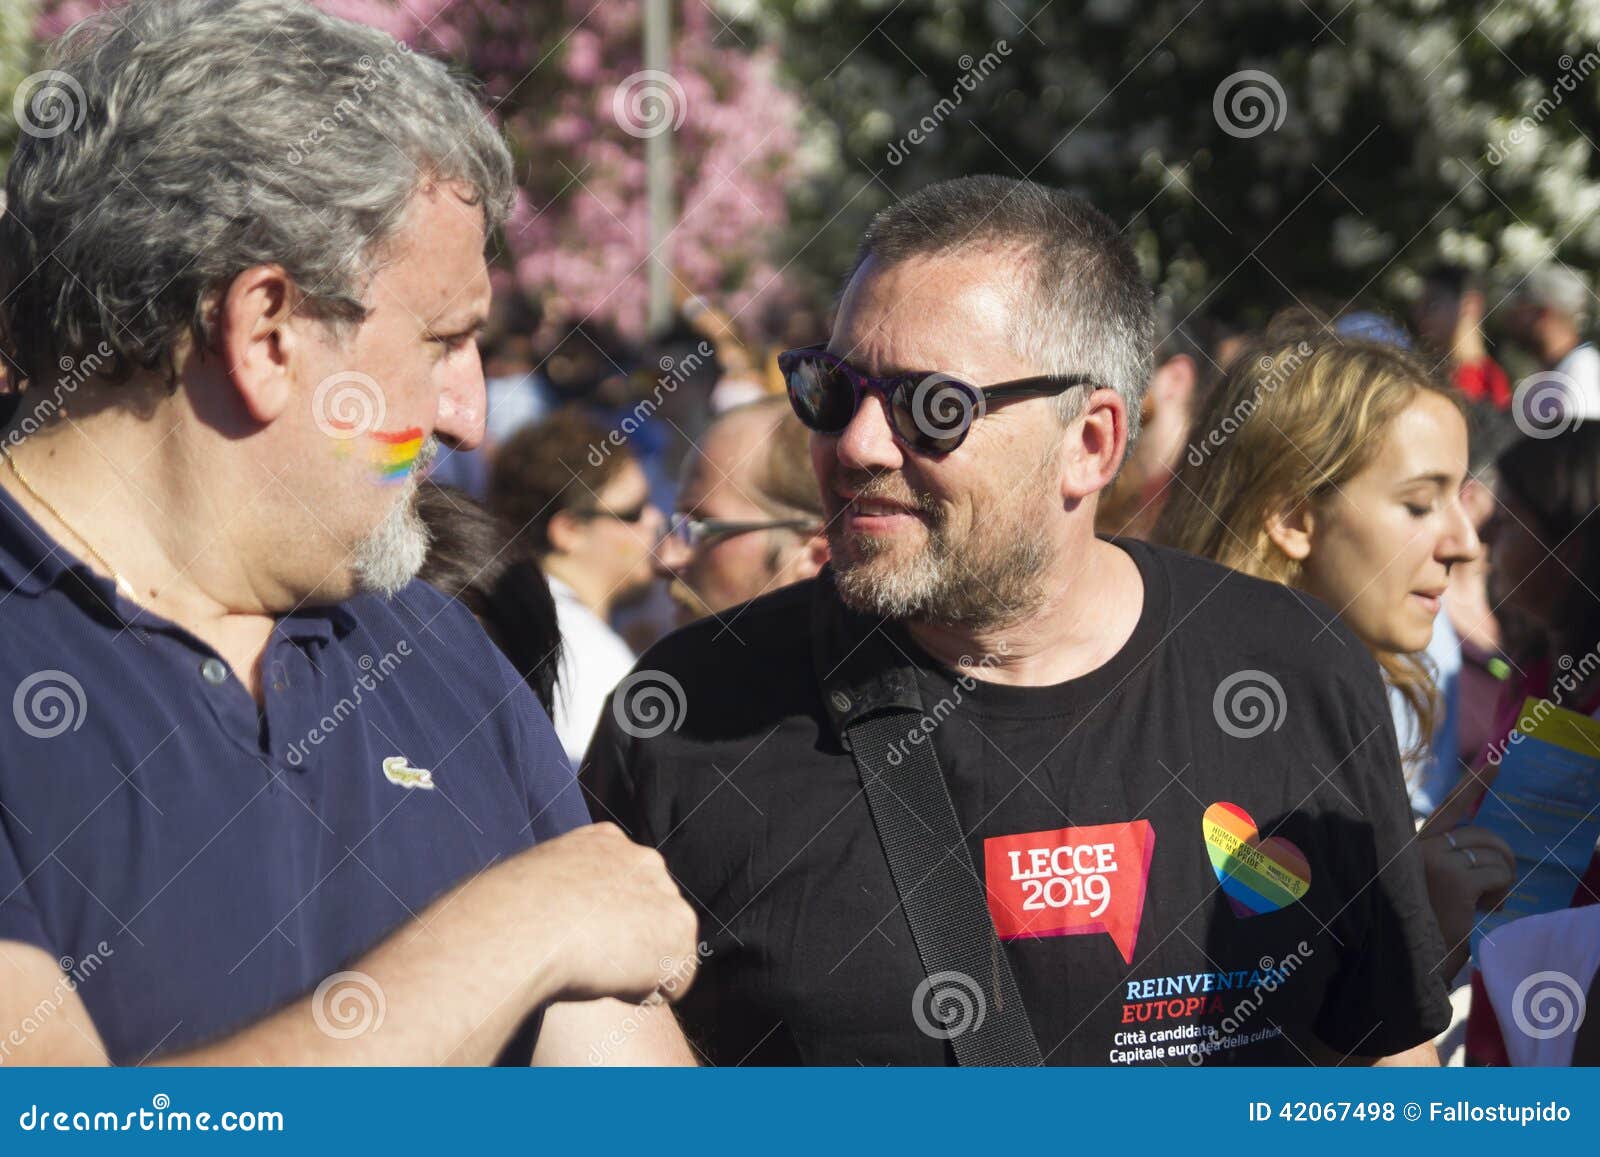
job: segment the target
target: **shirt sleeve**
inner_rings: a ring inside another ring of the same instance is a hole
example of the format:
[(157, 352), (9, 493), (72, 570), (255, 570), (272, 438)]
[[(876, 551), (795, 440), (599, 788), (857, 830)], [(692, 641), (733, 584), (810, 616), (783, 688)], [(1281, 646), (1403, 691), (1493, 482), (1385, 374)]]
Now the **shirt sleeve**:
[(616, 824), (635, 841), (654, 845), (654, 841), (645, 821), (634, 770), (630, 763), (632, 746), (616, 724), (608, 701), (581, 766), (579, 775), (592, 817), (596, 822), (608, 821)]
[(27, 889), (25, 877), (3, 821), (0, 816), (0, 940), (17, 941), (38, 947), (54, 955), (55, 950), (44, 928), (41, 916)]
[(1511, 392), (1507, 376), (1502, 368), (1491, 359), (1486, 357), (1478, 361), (1456, 366), (1453, 377), (1455, 386), (1470, 400), (1490, 403), (1501, 409), (1507, 408), (1511, 401)]
[(527, 795), (532, 843), (543, 842), (590, 822), (579, 785), (552, 724), (533, 691), (496, 649), (494, 655), (509, 689), (499, 711), (508, 713), (514, 765)]
[(1340, 961), (1315, 1025), (1317, 1034), (1325, 1045), (1343, 1054), (1374, 1057), (1394, 1055), (1436, 1037), (1448, 1027), (1451, 1013), (1442, 966), (1446, 953), (1429, 900), (1404, 782), (1397, 742), (1376, 668), (1372, 665), (1355, 687), (1345, 686), (1352, 726), (1348, 739), (1352, 751), (1338, 785), (1357, 812), (1338, 862), (1345, 877), (1339, 882), (1348, 902), (1333, 924), (1339, 940)]

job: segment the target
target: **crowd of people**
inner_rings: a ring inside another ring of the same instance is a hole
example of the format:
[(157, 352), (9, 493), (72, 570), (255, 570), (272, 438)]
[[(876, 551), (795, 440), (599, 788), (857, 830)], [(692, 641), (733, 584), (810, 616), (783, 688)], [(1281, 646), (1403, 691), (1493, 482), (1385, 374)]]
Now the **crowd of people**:
[[(423, 53), (394, 55), (403, 82), (362, 94), (341, 131), (285, 168), (286, 145), (394, 42), (292, 0), (137, 0), (62, 42), (53, 65), (88, 94), (83, 125), (18, 146), (0, 219), (0, 318), (12, 387), (0, 472), (0, 690), (13, 695), (0, 772), (0, 1059), (25, 1063), (1258, 1064), (1600, 1064), (1600, 859), (1587, 854), (1547, 910), (1490, 927), (1530, 867), (1484, 809), (1529, 699), (1600, 717), (1600, 354), (1586, 338), (1594, 294), (1583, 274), (1550, 261), (1501, 294), (1458, 266), (1431, 269), (1405, 322), (1359, 303), (1292, 302), (1253, 327), (1158, 302), (1118, 227), (1081, 198), (1025, 180), (959, 176), (898, 200), (873, 218), (831, 318), (802, 310), (760, 327), (685, 295), (674, 328), (636, 346), (589, 319), (557, 319), (491, 276), (484, 252), (512, 204), (512, 159), (473, 95)], [(1527, 987), (1553, 974), (1572, 1014), (1554, 1032)], [(381, 1012), (330, 1032), (341, 984)], [(1573, 781), (1600, 793), (1599, 748), (1569, 752)], [(269, 60), (251, 47), (278, 34), (301, 51)], [(1597, 793), (1570, 812), (1575, 832), (1600, 811)], [(218, 134), (216, 109), (252, 110)]]

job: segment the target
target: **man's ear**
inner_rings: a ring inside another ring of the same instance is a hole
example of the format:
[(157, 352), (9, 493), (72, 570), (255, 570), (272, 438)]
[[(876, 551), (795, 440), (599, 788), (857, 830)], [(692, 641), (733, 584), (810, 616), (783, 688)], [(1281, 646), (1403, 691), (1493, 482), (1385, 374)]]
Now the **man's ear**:
[(224, 372), (250, 416), (264, 425), (278, 418), (292, 403), (294, 391), (289, 361), (303, 346), (290, 323), (296, 298), (293, 281), (280, 265), (258, 265), (242, 271), (227, 287), (217, 304), (217, 339)]
[(1302, 562), (1309, 556), (1314, 526), (1314, 516), (1309, 502), (1303, 502), (1289, 510), (1270, 513), (1266, 520), (1266, 531), (1269, 539), (1283, 554), (1292, 560)]
[(1069, 427), (1068, 440), (1062, 459), (1061, 494), (1069, 502), (1080, 501), (1102, 490), (1110, 484), (1122, 462), (1127, 444), (1128, 418), (1125, 402), (1113, 389), (1101, 388), (1093, 391), (1086, 400), (1084, 411)]
[(1192, 400), (1198, 380), (1198, 368), (1193, 358), (1187, 354), (1178, 354), (1161, 363), (1153, 374), (1149, 392), (1154, 399), (1158, 412), (1171, 409), (1186, 412)]
[(547, 524), (546, 536), (553, 553), (566, 554), (572, 553), (580, 543), (583, 520), (568, 511), (562, 510), (551, 516)]
[(800, 565), (801, 569), (800, 578), (809, 578), (814, 576), (830, 561), (831, 551), (824, 528), (820, 527), (803, 542)]

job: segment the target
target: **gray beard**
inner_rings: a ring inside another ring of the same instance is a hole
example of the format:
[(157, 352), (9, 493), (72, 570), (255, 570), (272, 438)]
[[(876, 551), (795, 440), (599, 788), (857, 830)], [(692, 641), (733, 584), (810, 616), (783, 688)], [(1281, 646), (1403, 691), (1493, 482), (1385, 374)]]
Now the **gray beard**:
[(965, 544), (952, 543), (939, 525), (931, 523), (927, 545), (907, 564), (895, 569), (888, 556), (889, 546), (863, 536), (845, 546), (842, 536), (830, 532), (836, 586), (845, 605), (861, 613), (893, 619), (984, 630), (1006, 625), (1031, 615), (1043, 603), (1046, 595), (1042, 579), (1052, 552), (1037, 524), (1019, 518), (1014, 525), (970, 534)]
[(416, 508), (416, 497), (422, 475), (437, 452), (437, 439), (430, 437), (422, 447), (412, 471), (403, 484), (403, 493), (380, 524), (356, 544), (353, 569), (359, 591), (390, 597), (410, 583), (422, 568), (431, 542), (428, 530)]

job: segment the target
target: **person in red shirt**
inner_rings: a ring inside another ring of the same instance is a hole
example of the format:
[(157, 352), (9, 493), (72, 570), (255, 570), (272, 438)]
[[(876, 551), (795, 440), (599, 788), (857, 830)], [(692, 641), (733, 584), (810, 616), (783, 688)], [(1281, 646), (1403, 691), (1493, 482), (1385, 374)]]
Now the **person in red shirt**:
[(1423, 290), (1415, 308), (1413, 321), (1425, 347), (1450, 363), (1450, 379), (1466, 399), (1477, 402), (1488, 402), (1502, 410), (1510, 408), (1512, 392), (1506, 372), (1487, 353), (1481, 329), (1484, 306), (1482, 287), (1470, 270), (1458, 265), (1440, 264), (1430, 269), (1424, 277)]

